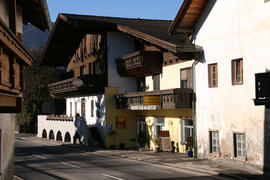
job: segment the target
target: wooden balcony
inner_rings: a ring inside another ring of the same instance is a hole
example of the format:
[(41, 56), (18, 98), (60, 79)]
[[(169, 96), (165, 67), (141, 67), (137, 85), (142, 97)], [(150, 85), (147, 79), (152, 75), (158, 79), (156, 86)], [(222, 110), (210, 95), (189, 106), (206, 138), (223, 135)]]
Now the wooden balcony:
[(161, 73), (162, 69), (162, 64), (163, 56), (161, 52), (157, 51), (136, 51), (136, 52), (126, 55), (118, 59), (116, 59), (117, 64), (118, 72), (121, 76), (143, 76)]
[(97, 75), (84, 75), (77, 78), (72, 78), (56, 82), (48, 85), (49, 93), (50, 91), (51, 96), (56, 97), (64, 97), (82, 94), (88, 93), (99, 93), (104, 91), (104, 87), (106, 86), (106, 81), (103, 76)]
[(193, 90), (188, 88), (175, 88), (177, 89), (172, 89), (156, 91), (138, 92), (124, 94), (120, 94), (115, 96), (116, 100), (116, 105), (118, 109), (142, 110), (147, 110), (168, 109), (173, 109), (192, 108), (192, 102)]

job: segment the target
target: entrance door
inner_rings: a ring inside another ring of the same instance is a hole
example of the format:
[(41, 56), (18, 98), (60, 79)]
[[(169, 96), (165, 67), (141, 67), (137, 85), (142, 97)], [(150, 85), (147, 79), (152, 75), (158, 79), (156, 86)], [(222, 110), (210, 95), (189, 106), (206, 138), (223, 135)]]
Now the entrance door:
[(146, 124), (145, 120), (145, 116), (137, 116), (137, 138), (136, 136), (137, 143), (137, 147), (139, 148), (143, 148), (147, 146), (148, 144), (149, 146), (149, 137)]

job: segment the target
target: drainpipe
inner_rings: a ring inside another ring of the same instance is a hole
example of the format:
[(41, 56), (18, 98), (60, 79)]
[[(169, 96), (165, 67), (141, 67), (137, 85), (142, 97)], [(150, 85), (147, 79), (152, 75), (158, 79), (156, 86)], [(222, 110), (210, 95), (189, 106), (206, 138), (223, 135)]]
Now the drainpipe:
[(196, 84), (195, 80), (196, 78), (195, 67), (199, 62), (200, 58), (201, 60), (202, 55), (202, 51), (200, 52), (199, 53), (198, 57), (194, 58), (195, 60), (193, 64), (192, 65), (192, 79), (193, 95), (192, 107), (193, 119), (193, 134), (194, 150), (194, 158), (198, 159), (197, 158), (197, 127), (196, 110)]

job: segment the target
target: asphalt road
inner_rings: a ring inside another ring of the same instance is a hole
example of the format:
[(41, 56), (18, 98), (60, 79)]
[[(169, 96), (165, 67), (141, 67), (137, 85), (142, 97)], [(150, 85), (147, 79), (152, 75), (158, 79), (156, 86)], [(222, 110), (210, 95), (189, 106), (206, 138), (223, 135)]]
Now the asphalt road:
[(147, 163), (121, 158), (113, 157), (92, 152), (83, 152), (59, 146), (49, 145), (26, 141), (22, 139), (16, 139), (15, 144), (15, 166), (14, 173), (18, 178), (16, 179), (37, 180), (58, 180), (64, 179), (81, 180), (85, 179), (90, 180), (120, 180), (143, 179), (169, 180), (188, 179), (225, 179), (224, 177), (212, 176), (196, 172), (167, 167), (159, 165)]

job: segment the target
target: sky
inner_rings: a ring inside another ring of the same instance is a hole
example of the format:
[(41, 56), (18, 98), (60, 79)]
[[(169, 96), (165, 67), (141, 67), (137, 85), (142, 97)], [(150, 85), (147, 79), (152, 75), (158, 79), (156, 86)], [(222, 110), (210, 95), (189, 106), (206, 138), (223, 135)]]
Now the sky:
[(58, 13), (63, 13), (80, 14), (102, 16), (121, 17), (134, 18), (159, 19), (164, 19), (173, 20), (175, 17), (182, 3), (182, 0), (47, 0), (47, 2), (52, 22), (56, 20)]

